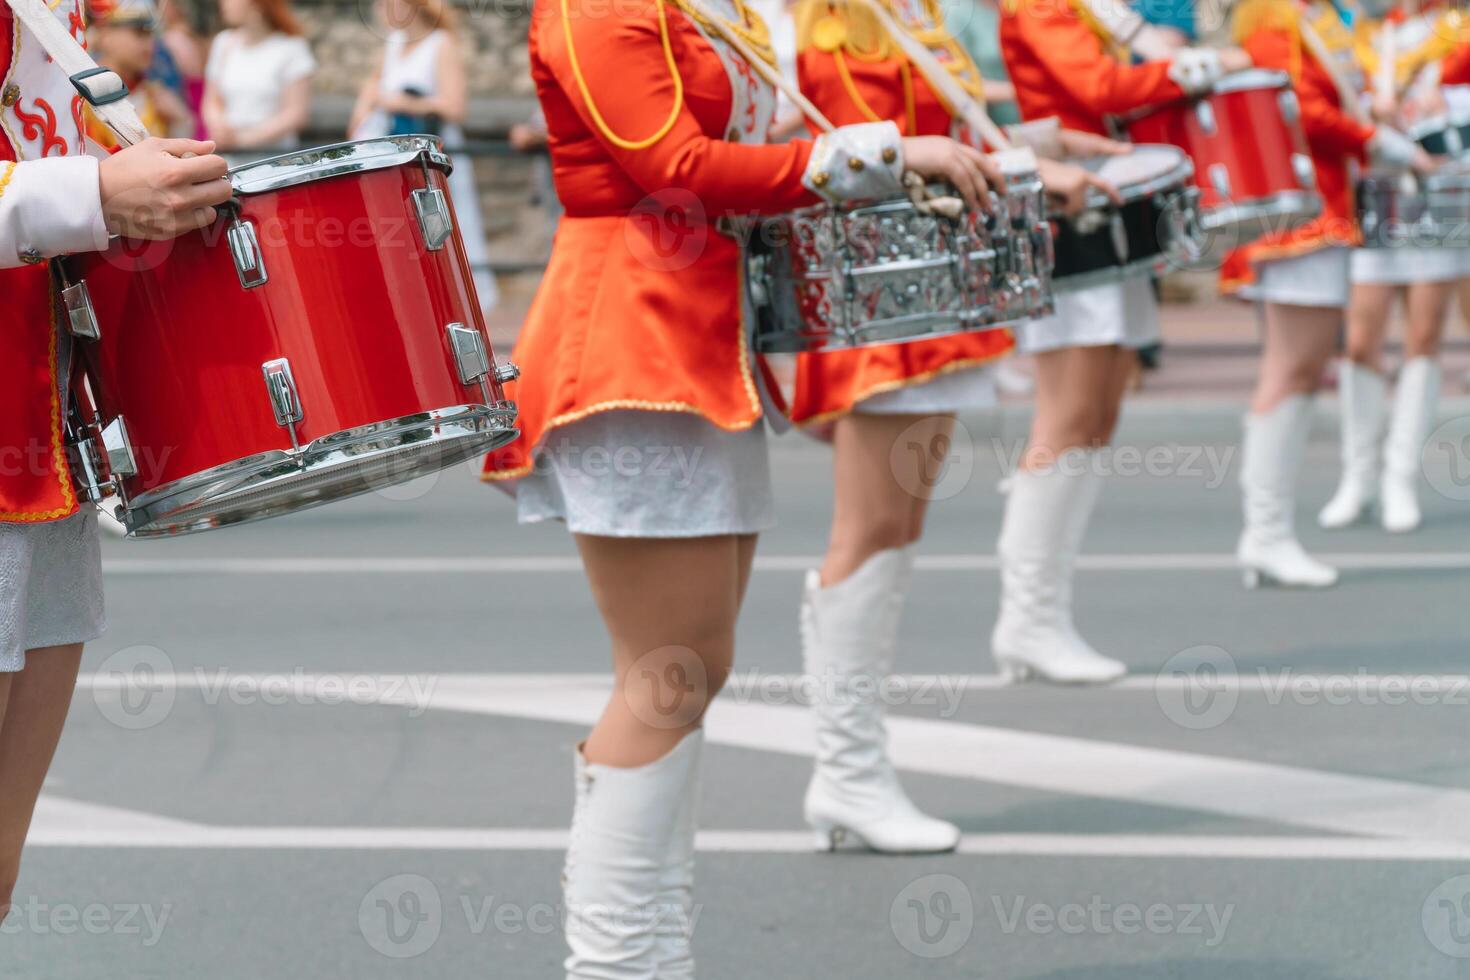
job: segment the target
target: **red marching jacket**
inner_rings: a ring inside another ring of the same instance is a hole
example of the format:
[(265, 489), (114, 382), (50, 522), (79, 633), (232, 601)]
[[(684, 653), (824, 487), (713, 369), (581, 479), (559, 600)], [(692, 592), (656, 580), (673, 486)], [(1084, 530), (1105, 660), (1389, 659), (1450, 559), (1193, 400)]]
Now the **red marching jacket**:
[(1184, 97), (1183, 89), (1169, 77), (1170, 61), (1131, 64), (1110, 46), (1074, 3), (1067, 0), (1005, 0), (1000, 27), (1001, 48), (1023, 118), (1030, 120), (1057, 116), (1063, 127), (1109, 136), (1105, 118)]

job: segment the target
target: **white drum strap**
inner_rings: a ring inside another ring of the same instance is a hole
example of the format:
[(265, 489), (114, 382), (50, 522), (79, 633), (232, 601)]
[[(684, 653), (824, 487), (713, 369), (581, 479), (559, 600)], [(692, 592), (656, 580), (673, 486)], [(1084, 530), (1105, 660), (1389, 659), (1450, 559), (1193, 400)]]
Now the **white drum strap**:
[(910, 33), (892, 14), (880, 0), (856, 0), (862, 5), (867, 7), (933, 89), (949, 103), (974, 132), (993, 147), (1000, 150), (1010, 149), (1011, 144), (1007, 136), (989, 117), (982, 105), (961, 86), (928, 47)]
[(27, 27), (50, 57), (66, 73), (82, 98), (88, 102), (97, 118), (110, 128), (125, 145), (132, 145), (147, 138), (148, 134), (131, 103), (127, 100), (128, 90), (122, 80), (115, 72), (100, 67), (51, 11), (43, 0), (6, 0), (18, 20)]
[(1329, 76), (1338, 95), (1342, 110), (1360, 123), (1367, 123), (1368, 119), (1354, 87), (1348, 82), (1328, 45), (1307, 19), (1298, 15), (1300, 33), (1304, 46)]
[(723, 17), (710, 10), (698, 0), (680, 0), (690, 7), (696, 9), (717, 34), (733, 48), (763, 79), (785, 95), (818, 130), (831, 133), (836, 127), (801, 92), (797, 86), (751, 48), (749, 44), (732, 29)]

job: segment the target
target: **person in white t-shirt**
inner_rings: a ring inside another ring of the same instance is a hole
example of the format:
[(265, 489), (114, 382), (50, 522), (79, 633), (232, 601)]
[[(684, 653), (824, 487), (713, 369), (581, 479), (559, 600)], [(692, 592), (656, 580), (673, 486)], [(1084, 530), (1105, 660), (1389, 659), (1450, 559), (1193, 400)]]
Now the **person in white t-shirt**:
[(299, 145), (299, 134), (310, 118), (310, 81), (318, 65), (286, 0), (220, 0), (221, 18), (227, 26), (212, 42), (205, 70), (206, 83), (202, 111), (208, 134), (222, 152), (286, 150)]

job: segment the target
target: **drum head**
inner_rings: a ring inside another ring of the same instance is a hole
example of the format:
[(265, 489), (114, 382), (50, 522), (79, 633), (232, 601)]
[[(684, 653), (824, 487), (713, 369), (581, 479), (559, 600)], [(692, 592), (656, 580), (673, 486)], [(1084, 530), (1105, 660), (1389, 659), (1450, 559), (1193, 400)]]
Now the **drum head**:
[(423, 135), (411, 135), (348, 142), (296, 151), (248, 163), (230, 170), (229, 177), (236, 194), (263, 193), (340, 175), (390, 168), (423, 160), (448, 173), (451, 168), (450, 159), (444, 154), (438, 137)]
[[(1125, 201), (1131, 201), (1163, 191), (1184, 186), (1192, 172), (1192, 165), (1187, 156), (1181, 149), (1171, 146), (1152, 144), (1135, 146), (1127, 155), (1089, 158), (1081, 163), (1089, 170), (1112, 183), (1119, 189)], [(1097, 194), (1088, 204), (1094, 207), (1105, 207), (1109, 203), (1105, 195)]]
[(1284, 72), (1262, 69), (1250, 69), (1225, 75), (1215, 85), (1212, 93), (1221, 94), (1250, 90), (1284, 88), (1290, 85), (1290, 77)]

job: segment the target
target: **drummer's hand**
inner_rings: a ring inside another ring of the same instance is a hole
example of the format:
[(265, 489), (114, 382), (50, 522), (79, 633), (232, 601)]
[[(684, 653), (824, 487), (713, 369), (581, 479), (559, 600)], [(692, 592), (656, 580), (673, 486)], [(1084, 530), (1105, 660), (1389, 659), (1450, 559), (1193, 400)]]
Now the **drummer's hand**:
[(1370, 110), (1373, 118), (1380, 122), (1392, 124), (1396, 122), (1398, 117), (1400, 108), (1398, 102), (1391, 94), (1375, 94), (1370, 101)]
[(1075, 164), (1042, 159), (1038, 161), (1038, 170), (1048, 199), (1056, 210), (1067, 216), (1074, 216), (1085, 208), (1089, 190), (1094, 189), (1101, 191), (1116, 203), (1121, 204), (1122, 198), (1116, 187), (1095, 174)]
[(1063, 129), (1058, 132), (1058, 138), (1065, 156), (1070, 157), (1114, 156), (1127, 154), (1132, 149), (1129, 144), (1114, 140), (1101, 135), (1078, 130)]
[(214, 154), (215, 145), (208, 141), (152, 138), (124, 149), (99, 162), (100, 194), (105, 222), (110, 233), (139, 239), (166, 240), (211, 224), (216, 219), (216, 207), (229, 199), (233, 188), (225, 178), (228, 167), (224, 159)]
[(979, 150), (944, 136), (905, 137), (902, 142), (904, 168), (928, 179), (944, 179), (953, 185), (971, 208), (984, 211), (990, 211), (989, 189), (1004, 194), (1005, 180), (992, 161)]
[(1220, 50), (1219, 54), (1222, 71), (1227, 74), (1251, 69), (1254, 65), (1251, 55), (1243, 49), (1238, 47), (1228, 47)]

